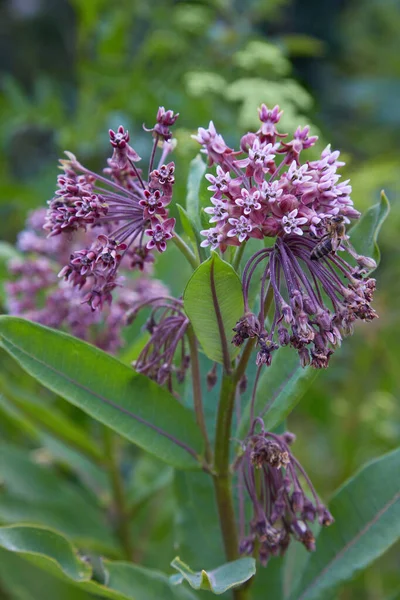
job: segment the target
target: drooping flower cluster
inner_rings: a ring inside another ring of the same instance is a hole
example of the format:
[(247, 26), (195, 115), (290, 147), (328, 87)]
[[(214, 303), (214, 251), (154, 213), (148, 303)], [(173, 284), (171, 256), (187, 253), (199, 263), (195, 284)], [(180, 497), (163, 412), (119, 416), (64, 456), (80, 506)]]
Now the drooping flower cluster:
[[(21, 253), (21, 257), (12, 259), (9, 264), (9, 272), (13, 280), (6, 284), (8, 312), (57, 329), (63, 329), (79, 338), (86, 340), (109, 352), (114, 353), (123, 345), (122, 330), (127, 322), (127, 313), (140, 303), (167, 293), (166, 287), (159, 281), (149, 277), (150, 265), (141, 276), (135, 279), (126, 279), (126, 284), (118, 288), (115, 301), (102, 312), (92, 310), (85, 301), (90, 283), (85, 281), (81, 287), (73, 287), (56, 276), (61, 266), (82, 242), (82, 231), (71, 232), (70, 236), (45, 237), (43, 227), (46, 211), (40, 209), (33, 212), (28, 219), (26, 229), (19, 234), (17, 246)], [(98, 234), (102, 230), (98, 227), (96, 231), (86, 232), (85, 237), (90, 236), (94, 243), (105, 234)], [(127, 256), (122, 266), (129, 261)]]
[[(257, 418), (248, 437), (243, 446), (243, 452), (236, 464), (240, 485), (240, 495), (245, 489), (251, 501), (253, 512), (248, 531), (246, 529), (243, 499), (240, 520), (241, 537), (239, 550), (241, 554), (252, 554), (256, 547), (261, 564), (266, 565), (271, 556), (284, 555), (292, 539), (298, 540), (310, 551), (315, 551), (315, 540), (309, 525), (317, 520), (320, 525), (327, 526), (333, 522), (333, 517), (318, 497), (304, 469), (288, 448), (294, 440), (294, 435), (288, 432), (281, 435), (265, 432), (262, 420)], [(303, 487), (302, 480), (306, 483), (311, 496), (306, 494)], [(257, 426), (261, 429), (260, 433), (254, 433)]]
[[(272, 352), (280, 346), (290, 345), (298, 351), (302, 366), (310, 364), (317, 369), (326, 367), (334, 348), (339, 345), (343, 336), (351, 333), (356, 319), (369, 321), (377, 316), (370, 305), (375, 287), (375, 280), (368, 277), (368, 271), (376, 266), (373, 260), (357, 254), (349, 243), (344, 224), (359, 216), (350, 197), (351, 188), (348, 181), (341, 182), (336, 170), (345, 164), (339, 160), (339, 152), (325, 148), (319, 160), (300, 163), (300, 153), (314, 145), (318, 138), (309, 135), (309, 127), (297, 129), (291, 141), (285, 141), (287, 134), (279, 134), (276, 127), (282, 114), (278, 107), (270, 110), (264, 105), (259, 109), (260, 129), (255, 133), (248, 133), (242, 137), (239, 152), (229, 148), (211, 122), (208, 130), (200, 129), (196, 138), (202, 145), (211, 165), (216, 164), (216, 175), (206, 175), (213, 193), (211, 200), (213, 206), (206, 209), (213, 227), (202, 232), (206, 239), (201, 244), (224, 252), (228, 245), (239, 246), (251, 238), (275, 237), (274, 244), (255, 253), (245, 266), (243, 273), (243, 290), (246, 312), (235, 328), (233, 343), (239, 346), (248, 338), (255, 338), (258, 346), (257, 364), (271, 364)], [(254, 277), (260, 277), (258, 267), (262, 267), (259, 314), (254, 314), (249, 298), (250, 285)], [(275, 309), (268, 330), (264, 324), (271, 301)], [(336, 252), (347, 249), (356, 266), (352, 266)]]
[(146, 375), (161, 385), (166, 384), (169, 390), (173, 393), (173, 376), (175, 375), (178, 383), (182, 383), (190, 363), (190, 356), (187, 351), (185, 336), (189, 323), (188, 317), (183, 313), (183, 301), (165, 295), (150, 299), (137, 305), (135, 309), (128, 314), (128, 320), (135, 318), (140, 310), (150, 306), (152, 309), (145, 325), (145, 330), (150, 334), (150, 338), (133, 365), (137, 371)]
[[(147, 181), (135, 164), (142, 160), (129, 143), (129, 134), (121, 125), (116, 132), (110, 130), (110, 142), (114, 152), (103, 175), (97, 174), (81, 165), (73, 154), (66, 152), (68, 159), (60, 161), (63, 172), (58, 178), (58, 190), (49, 204), (44, 227), (50, 237), (73, 233), (78, 230), (99, 232), (96, 238), (88, 235), (86, 247), (75, 250), (60, 274), (75, 287), (88, 289), (85, 299), (94, 311), (111, 302), (113, 290), (118, 286), (117, 272), (124, 256), (131, 259), (130, 268), (143, 270), (145, 264), (153, 260), (152, 251), (165, 252), (167, 241), (173, 237), (175, 219), (168, 217), (168, 206), (171, 201), (174, 181), (174, 162), (164, 163), (172, 148), (170, 126), (174, 124), (179, 115), (162, 107), (158, 110), (156, 125), (151, 129), (154, 139), (149, 164)], [(154, 168), (155, 154), (160, 144), (162, 151), (158, 166)]]

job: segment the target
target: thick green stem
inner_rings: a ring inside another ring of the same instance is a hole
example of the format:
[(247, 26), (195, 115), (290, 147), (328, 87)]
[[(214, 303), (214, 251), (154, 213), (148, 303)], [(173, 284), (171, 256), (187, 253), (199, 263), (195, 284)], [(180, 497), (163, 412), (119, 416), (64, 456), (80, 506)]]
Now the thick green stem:
[(125, 558), (131, 561), (133, 556), (133, 547), (130, 535), (129, 524), (130, 519), (128, 507), (126, 503), (125, 493), (122, 479), (116, 454), (115, 443), (115, 436), (108, 428), (104, 427), (104, 449), (108, 467), (108, 471), (113, 493), (113, 507), (115, 511), (116, 523), (116, 531), (125, 555)]
[[(236, 385), (231, 375), (224, 374), (221, 387), (217, 419), (214, 459), (214, 469), (215, 473), (213, 477), (220, 523), (223, 539), (226, 557), (229, 562), (238, 558), (238, 539), (236, 519), (232, 491), (231, 475), (229, 466), (230, 454), (230, 436), (235, 397)], [(243, 588), (238, 588), (233, 591), (234, 600), (247, 600), (248, 596), (247, 590)]]
[(193, 268), (195, 269), (200, 265), (195, 255), (189, 247), (180, 236), (175, 232), (172, 239), (175, 244), (179, 249), (188, 261)]
[(194, 408), (197, 422), (202, 434), (205, 444), (205, 457), (208, 464), (210, 464), (212, 459), (212, 452), (204, 416), (204, 411), (202, 397), (201, 378), (197, 342), (192, 326), (189, 326), (187, 332), (188, 340), (189, 342), (191, 365), (192, 383)]

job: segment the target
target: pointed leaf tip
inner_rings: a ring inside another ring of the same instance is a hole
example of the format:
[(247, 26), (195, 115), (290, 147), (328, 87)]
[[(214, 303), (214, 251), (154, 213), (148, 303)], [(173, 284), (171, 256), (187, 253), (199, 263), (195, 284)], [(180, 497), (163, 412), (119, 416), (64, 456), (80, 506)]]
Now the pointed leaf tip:
[(195, 572), (178, 557), (172, 561), (171, 566), (179, 572), (180, 576), (175, 575), (171, 577), (170, 581), (176, 585), (182, 583), (185, 579), (193, 589), (199, 590), (201, 589), (210, 591), (217, 595), (223, 594), (230, 589), (236, 588), (251, 578), (256, 573), (255, 559), (250, 557), (245, 557), (228, 563), (209, 571), (202, 569), (201, 571)]

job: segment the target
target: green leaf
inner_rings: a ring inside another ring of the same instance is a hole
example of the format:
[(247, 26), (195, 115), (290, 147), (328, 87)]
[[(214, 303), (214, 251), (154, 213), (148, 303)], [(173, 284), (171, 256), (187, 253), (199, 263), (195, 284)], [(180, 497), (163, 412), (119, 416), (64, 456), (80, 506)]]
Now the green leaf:
[(33, 397), (31, 393), (27, 394), (24, 390), (15, 385), (12, 385), (8, 382), (0, 374), (0, 389), (5, 393), (8, 400), (37, 426), (63, 441), (72, 447), (77, 449), (97, 462), (101, 462), (102, 458), (102, 454), (95, 444), (86, 433), (78, 427), (67, 417), (63, 413), (53, 406), (47, 406), (41, 399)]
[(199, 153), (191, 162), (190, 165), (187, 185), (186, 208), (189, 218), (197, 225), (199, 225), (199, 201), (200, 187), (207, 167)]
[(75, 541), (88, 547), (110, 553), (117, 554), (117, 544), (109, 529), (102, 512), (96, 504), (89, 502), (80, 489), (64, 479), (49, 468), (36, 464), (31, 460), (23, 449), (2, 442), (0, 446), (0, 477), (4, 488), (0, 496), (0, 519), (9, 523), (23, 522), (28, 523), (35, 523), (57, 529)]
[(291, 597), (294, 600), (319, 600), (326, 597), (327, 593), (341, 583), (353, 577), (356, 572), (363, 569), (388, 549), (400, 536), (400, 449), (397, 450), (369, 463), (339, 489), (330, 503), (329, 507), (335, 519), (335, 523), (328, 528), (323, 528), (317, 538), (317, 550), (309, 559), (303, 571), (299, 586)]
[(50, 600), (93, 600), (93, 596), (87, 592), (77, 588), (77, 584), (62, 579), (45, 571), (41, 568), (32, 563), (30, 559), (17, 554), (16, 552), (10, 552), (0, 548), (0, 573), (1, 589), (9, 593), (2, 600)]
[(0, 338), (3, 348), (16, 359), (26, 371), (47, 387), (135, 444), (178, 468), (189, 469), (201, 468), (196, 458), (202, 452), (202, 439), (192, 413), (177, 402), (175, 398), (164, 389), (97, 348), (66, 334), (18, 318), (1, 316), (0, 321)]
[(67, 539), (48, 529), (26, 525), (13, 525), (15, 526), (0, 527), (0, 547), (12, 552), (16, 552), (20, 554), (31, 554), (39, 556), (45, 556), (48, 561), (52, 563), (63, 572), (66, 576), (75, 581), (83, 581), (91, 579), (91, 567), (78, 557), (73, 547)]
[(201, 260), (205, 260), (205, 253), (204, 248), (200, 247), (201, 239), (198, 227), (194, 221), (189, 215), (185, 209), (181, 205), (177, 204), (176, 205), (178, 209), (182, 225), (185, 232), (187, 236), (190, 240), (198, 256)]
[(241, 281), (231, 265), (220, 258), (214, 251), (211, 257), (199, 266), (193, 274), (186, 287), (184, 294), (184, 307), (205, 353), (212, 361), (228, 364), (240, 350), (232, 344), (233, 328), (239, 319), (243, 316), (244, 306)]
[(374, 259), (378, 265), (380, 261), (380, 251), (377, 242), (378, 235), (382, 225), (389, 213), (390, 209), (390, 204), (384, 192), (382, 190), (380, 202), (370, 207), (363, 215), (359, 221), (350, 231), (350, 240), (356, 251), (360, 254)]
[(225, 564), (211, 571), (202, 570), (198, 572), (195, 572), (177, 557), (170, 564), (182, 575), (178, 576), (172, 576), (171, 580), (177, 585), (184, 580), (188, 581), (191, 587), (197, 590), (203, 589), (211, 591), (217, 595), (222, 594), (230, 589), (238, 587), (248, 580), (256, 573), (255, 558), (245, 557)]
[(188, 562), (196, 567), (206, 563), (217, 564), (223, 562), (225, 558), (220, 529), (218, 513), (212, 479), (204, 473), (190, 472), (175, 472), (174, 488), (176, 500), (175, 520), (176, 542), (176, 551), (185, 558)]
[[(99, 597), (111, 598), (113, 600), (182, 600), (194, 600), (193, 596), (188, 590), (176, 588), (169, 582), (169, 578), (163, 573), (129, 563), (104, 560), (103, 567), (105, 578), (104, 584), (91, 580), (92, 568), (78, 557), (76, 551), (67, 540), (57, 532), (42, 528), (18, 525), (12, 528), (0, 528), (0, 543), (5, 549), (23, 556), (40, 568), (72, 584), (80, 589)], [(15, 530), (14, 535), (7, 532), (11, 529)]]
[[(318, 371), (309, 367), (302, 368), (297, 354), (292, 348), (280, 348), (273, 358), (271, 366), (264, 368), (257, 388), (255, 404), (255, 415), (263, 416), (266, 429), (271, 430), (278, 425), (288, 416), (317, 375)], [(250, 427), (250, 400), (246, 407), (236, 435), (240, 439), (247, 435)]]
[(8, 269), (8, 264), (11, 259), (16, 258), (20, 258), (21, 256), (18, 252), (12, 245), (5, 242), (0, 241), (0, 301), (6, 301), (6, 295), (3, 283), (6, 279), (11, 279)]

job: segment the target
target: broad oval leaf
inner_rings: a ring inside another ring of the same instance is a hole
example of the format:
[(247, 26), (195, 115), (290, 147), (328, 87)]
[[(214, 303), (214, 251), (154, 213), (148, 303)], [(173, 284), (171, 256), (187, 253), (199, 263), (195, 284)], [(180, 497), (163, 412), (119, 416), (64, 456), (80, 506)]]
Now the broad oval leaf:
[(390, 453), (366, 465), (352, 478), (339, 489), (329, 505), (336, 522), (328, 528), (323, 528), (317, 538), (317, 550), (308, 560), (295, 593), (291, 596), (291, 600), (319, 600), (325, 598), (329, 592), (341, 583), (351, 578), (358, 571), (364, 568), (377, 558), (400, 538), (400, 449)]
[(186, 287), (184, 294), (184, 307), (205, 353), (211, 360), (227, 364), (237, 354), (239, 349), (232, 344), (233, 328), (243, 315), (244, 305), (241, 282), (233, 267), (213, 252), (210, 258), (199, 266), (193, 274)]
[[(293, 349), (286, 347), (278, 350), (274, 356), (270, 367), (264, 367), (257, 388), (255, 404), (255, 415), (263, 417), (266, 430), (271, 430), (280, 424), (294, 408), (316, 376), (318, 371), (309, 367), (302, 368), (297, 353)], [(240, 440), (247, 435), (250, 427), (250, 401), (245, 408), (243, 416), (238, 429), (237, 436)]]
[(231, 589), (238, 587), (253, 577), (256, 571), (255, 563), (255, 559), (250, 557), (245, 557), (225, 564), (213, 570), (195, 572), (177, 557), (172, 561), (171, 566), (178, 571), (181, 575), (175, 575), (171, 577), (171, 581), (177, 585), (186, 580), (192, 588), (198, 590), (202, 589), (210, 591), (217, 595), (222, 594)]
[(45, 556), (48, 561), (57, 567), (69, 578), (75, 581), (81, 581), (90, 580), (92, 571), (90, 566), (78, 557), (77, 553), (71, 544), (68, 540), (52, 530), (39, 527), (35, 527), (27, 525), (16, 525), (12, 526), (0, 527), (0, 547), (12, 552), (25, 555)]
[(377, 242), (378, 235), (382, 225), (389, 213), (390, 209), (390, 204), (384, 192), (382, 190), (380, 202), (372, 206), (367, 210), (356, 224), (350, 231), (350, 240), (355, 249), (359, 254), (373, 258), (378, 265), (380, 261), (380, 251)]
[(5, 350), (15, 358), (25, 370), (44, 385), (132, 442), (177, 468), (188, 469), (201, 468), (197, 458), (202, 452), (202, 438), (191, 411), (179, 404), (171, 394), (144, 376), (137, 373), (111, 356), (89, 344), (71, 336), (19, 318), (0, 316), (0, 341)]

